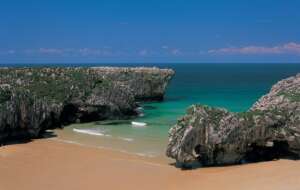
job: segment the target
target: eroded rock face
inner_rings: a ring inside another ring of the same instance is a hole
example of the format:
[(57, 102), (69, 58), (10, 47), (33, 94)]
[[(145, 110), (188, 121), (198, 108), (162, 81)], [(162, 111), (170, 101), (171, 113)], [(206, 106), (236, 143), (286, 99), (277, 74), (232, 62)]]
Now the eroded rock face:
[(98, 120), (128, 118), (137, 114), (135, 110), (137, 106), (136, 101), (145, 100), (162, 100), (167, 85), (174, 73), (174, 70), (153, 68), (122, 68), (101, 67), (97, 68), (22, 68), (18, 69), (8, 68), (4, 68), (0, 69), (0, 142), (10, 138), (26, 137), (33, 138), (37, 136), (47, 129), (59, 127), (76, 122), (86, 122)]
[(255, 161), (270, 160), (283, 157), (299, 158), (300, 154), (300, 74), (281, 81), (274, 85), (269, 93), (256, 102), (249, 111), (242, 113), (232, 113), (224, 109), (208, 107), (209, 106), (194, 105), (189, 108), (186, 115), (169, 131), (169, 143), (167, 149), (167, 156), (176, 159), (177, 162), (185, 164), (191, 163), (195, 161), (199, 162), (203, 165), (217, 165), (236, 164), (250, 161)]
[(137, 69), (138, 68), (127, 68), (105, 67), (95, 67), (97, 73), (106, 77), (107, 79), (114, 80), (127, 84), (132, 90), (133, 88), (133, 92), (135, 99), (143, 101), (163, 100), (165, 91), (168, 83), (174, 74), (174, 71), (169, 69), (159, 69), (155, 67), (151, 68), (142, 67)]

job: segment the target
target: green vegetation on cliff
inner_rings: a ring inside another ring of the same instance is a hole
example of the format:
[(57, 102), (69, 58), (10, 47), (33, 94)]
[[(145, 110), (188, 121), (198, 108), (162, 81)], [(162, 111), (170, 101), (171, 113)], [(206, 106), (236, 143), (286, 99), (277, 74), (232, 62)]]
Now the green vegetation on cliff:
[(108, 119), (123, 119), (137, 115), (136, 109), (137, 105), (136, 100), (162, 100), (164, 95), (165, 88), (175, 72), (169, 69), (147, 68), (126, 68), (96, 67), (88, 68), (78, 67), (76, 68), (0, 68), (0, 141), (21, 136), (26, 137), (36, 137), (41, 133), (47, 129), (60, 127), (75, 122), (86, 122), (103, 120)]

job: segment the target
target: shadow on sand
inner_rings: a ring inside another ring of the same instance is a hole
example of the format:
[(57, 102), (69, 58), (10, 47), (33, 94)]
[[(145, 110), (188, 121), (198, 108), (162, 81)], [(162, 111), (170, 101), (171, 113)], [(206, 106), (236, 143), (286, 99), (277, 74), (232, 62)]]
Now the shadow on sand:
[(49, 131), (46, 131), (38, 137), (36, 138), (31, 139), (29, 138), (23, 137), (16, 139), (8, 139), (3, 142), (0, 142), (0, 147), (3, 146), (9, 145), (22, 144), (30, 143), (31, 142), (35, 139), (47, 139), (57, 137), (57, 136), (53, 131), (47, 130)]
[(175, 162), (168, 164), (171, 166), (173, 166), (179, 169), (184, 170), (192, 170), (204, 168), (212, 168), (225, 167), (240, 166), (253, 164), (269, 162), (281, 160), (287, 160), (296, 161), (300, 161), (300, 158), (291, 157), (289, 156), (285, 156), (287, 157), (282, 157), (277, 159), (269, 160), (256, 161), (250, 162), (245, 162), (247, 161), (242, 162), (239, 164), (223, 164), (218, 165), (206, 166), (202, 165), (200, 162), (196, 161), (192, 162), (193, 163), (186, 164)]

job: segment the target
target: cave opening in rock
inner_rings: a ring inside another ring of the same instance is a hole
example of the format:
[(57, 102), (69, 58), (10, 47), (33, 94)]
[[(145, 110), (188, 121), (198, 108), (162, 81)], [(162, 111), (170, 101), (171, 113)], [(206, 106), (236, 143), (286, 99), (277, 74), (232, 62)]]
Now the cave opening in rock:
[(60, 119), (62, 124), (65, 125), (72, 123), (74, 123), (76, 120), (76, 113), (78, 112), (78, 108), (75, 105), (71, 104), (66, 104), (68, 105), (65, 105), (61, 113)]
[(196, 156), (196, 159), (200, 162), (202, 161), (200, 160), (205, 158), (201, 158), (201, 148), (202, 148), (200, 144), (199, 144), (195, 146), (194, 151), (194, 156)]
[(282, 158), (294, 159), (298, 159), (298, 156), (294, 153), (290, 151), (288, 142), (286, 141), (274, 141), (269, 143), (272, 145), (268, 146), (260, 146), (255, 143), (254, 142), (251, 146), (250, 151), (247, 152), (245, 157), (247, 162), (251, 162), (268, 161), (274, 160)]
[(91, 111), (93, 112), (89, 112), (81, 113), (80, 120), (82, 122), (89, 122), (94, 121), (103, 120), (103, 118), (101, 118), (101, 114), (97, 111)]
[(197, 155), (200, 155), (201, 145), (199, 144), (196, 146), (195, 146), (194, 150)]

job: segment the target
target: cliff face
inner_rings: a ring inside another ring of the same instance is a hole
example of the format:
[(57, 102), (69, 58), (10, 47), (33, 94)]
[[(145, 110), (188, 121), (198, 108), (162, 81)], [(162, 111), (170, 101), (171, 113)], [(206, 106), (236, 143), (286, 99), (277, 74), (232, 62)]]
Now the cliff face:
[(269, 93), (256, 102), (249, 111), (242, 113), (232, 113), (224, 109), (207, 107), (209, 106), (194, 105), (189, 108), (186, 115), (169, 131), (169, 143), (167, 149), (167, 156), (175, 159), (184, 165), (195, 161), (199, 162), (203, 165), (215, 165), (234, 164), (246, 162), (269, 160), (285, 157), (295, 158), (299, 158), (300, 154), (300, 74), (281, 81), (274, 85)]
[(132, 68), (124, 68), (96, 67), (95, 69), (99, 75), (105, 76), (106, 79), (117, 81), (125, 84), (129, 86), (129, 88), (133, 90), (132, 92), (137, 100), (145, 101), (149, 100), (150, 101), (156, 100), (161, 101), (164, 97), (164, 93), (168, 84), (168, 83), (174, 74), (174, 70), (166, 69), (150, 68), (152, 69), (146, 68), (138, 68), (140, 69)]
[(67, 124), (77, 122), (86, 122), (98, 120), (126, 118), (137, 114), (135, 110), (137, 106), (136, 100), (162, 100), (164, 95), (165, 89), (170, 79), (172, 78), (174, 71), (166, 69), (148, 68), (120, 68), (100, 67), (98, 68), (26, 68), (20, 69), (4, 68), (0, 69), (0, 141), (10, 138), (25, 137), (34, 138), (47, 129), (52, 128), (60, 127)]

